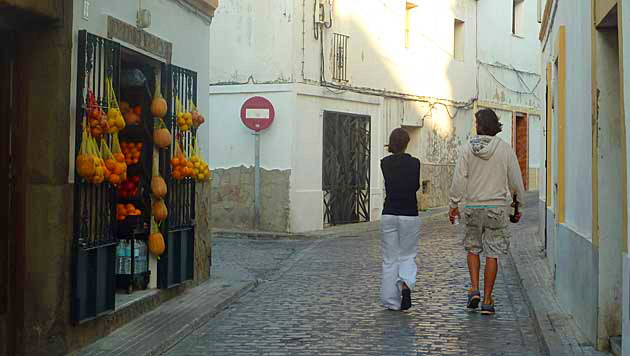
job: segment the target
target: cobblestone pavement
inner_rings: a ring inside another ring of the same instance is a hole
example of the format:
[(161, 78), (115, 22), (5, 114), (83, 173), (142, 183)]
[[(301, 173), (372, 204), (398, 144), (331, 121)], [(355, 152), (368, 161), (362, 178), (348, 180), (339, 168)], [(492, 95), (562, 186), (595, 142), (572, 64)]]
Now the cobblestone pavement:
[(312, 241), (296, 240), (273, 240), (271, 241), (259, 240), (214, 238), (212, 242), (212, 278), (230, 280), (256, 280), (263, 282), (270, 278), (287, 260), (300, 251), (312, 244)]
[[(217, 241), (214, 252), (224, 244), (247, 243), (252, 252), (242, 256), (232, 256), (231, 263), (249, 274), (261, 272), (246, 266), (248, 259), (263, 258), (269, 261), (268, 266), (276, 266), (275, 261), (290, 256), (280, 269), (271, 268), (259, 275), (265, 282), (170, 350), (167, 355), (189, 356), (198, 355), (478, 355), (488, 356), (540, 355), (540, 344), (528, 306), (520, 288), (518, 279), (509, 260), (503, 259), (496, 285), (497, 316), (487, 317), (465, 311), (468, 277), (460, 232), (442, 217), (424, 220), (420, 246), (418, 283), (413, 295), (414, 306), (410, 312), (404, 313), (384, 310), (379, 304), (379, 288), (381, 268), (381, 256), (378, 232), (371, 231), (361, 234), (322, 239), (314, 242), (292, 241), (290, 245), (282, 245), (281, 251), (273, 247), (286, 242), (278, 241), (259, 244), (241, 241)], [(214, 269), (220, 265), (220, 259), (214, 258)]]

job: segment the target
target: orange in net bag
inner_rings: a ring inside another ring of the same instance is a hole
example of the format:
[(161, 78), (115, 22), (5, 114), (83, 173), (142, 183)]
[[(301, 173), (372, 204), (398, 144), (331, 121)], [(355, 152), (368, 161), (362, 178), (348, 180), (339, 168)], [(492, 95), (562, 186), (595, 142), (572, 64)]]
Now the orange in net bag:
[(205, 122), (205, 118), (199, 113), (197, 108), (195, 104), (193, 103), (191, 98), (189, 102), (189, 106), (191, 107), (191, 112), (190, 110), (192, 121), (192, 128), (196, 129), (202, 124)]
[(127, 180), (127, 166), (125, 162), (125, 157), (122, 152), (119, 141), (118, 135), (117, 133), (113, 135), (112, 144), (112, 150), (111, 150), (114, 161), (115, 162), (111, 165), (113, 169), (111, 170), (110, 181), (112, 184), (116, 185), (123, 181)]
[(175, 154), (171, 160), (171, 166), (172, 170), (171, 175), (176, 180), (183, 180), (184, 178), (192, 176), (193, 173), (192, 168), (193, 167), (192, 162), (188, 161), (184, 153), (181, 143), (178, 140), (175, 150)]
[(108, 129), (108, 133), (115, 134), (126, 127), (126, 123), (119, 107), (112, 84), (111, 77), (106, 79), (107, 92), (108, 106), (107, 119)]
[(102, 158), (101, 159), (100, 151), (97, 144), (95, 139), (91, 136), (89, 139), (89, 147), (90, 153), (94, 159), (95, 165), (94, 175), (88, 179), (92, 184), (100, 184), (104, 182), (105, 178), (105, 164)]
[(79, 153), (76, 158), (75, 166), (77, 171), (77, 174), (81, 177), (87, 179), (93, 176), (95, 172), (96, 164), (94, 157), (90, 154), (89, 145), (90, 143), (88, 129), (87, 131), (86, 119), (84, 118), (82, 137)]
[(208, 165), (204, 160), (201, 152), (198, 147), (198, 142), (196, 136), (194, 139), (194, 146), (195, 147), (191, 146), (191, 155), (190, 160), (193, 164), (193, 177), (196, 181), (201, 182), (206, 182), (210, 177), (210, 171)]
[(176, 115), (177, 117), (176, 122), (180, 132), (185, 132), (190, 130), (193, 124), (192, 115), (190, 112), (185, 112), (183, 107), (178, 97), (176, 97)]
[(103, 136), (101, 139), (101, 145), (100, 152), (101, 158), (104, 162), (104, 167), (105, 175), (104, 173), (105, 180), (111, 183), (110, 178), (114, 167), (113, 163), (115, 162), (112, 154), (106, 141)]

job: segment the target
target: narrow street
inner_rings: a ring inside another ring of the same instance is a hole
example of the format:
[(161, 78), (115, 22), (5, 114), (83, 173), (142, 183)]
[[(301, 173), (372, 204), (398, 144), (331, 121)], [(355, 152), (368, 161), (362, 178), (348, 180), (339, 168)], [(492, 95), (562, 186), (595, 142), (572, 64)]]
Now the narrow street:
[[(512, 263), (508, 258), (502, 260), (495, 290), (497, 314), (491, 318), (468, 312), (465, 307), (468, 278), (465, 257), (460, 241), (460, 229), (450, 225), (444, 215), (424, 219), (420, 245), (418, 283), (413, 295), (413, 308), (407, 313), (387, 311), (379, 305), (379, 290), (381, 261), (379, 234), (373, 231), (361, 234), (344, 234), (314, 242), (292, 241), (263, 242), (267, 246), (257, 254), (270, 250), (262, 269), (247, 264), (263, 258), (246, 258), (226, 255), (220, 248), (255, 242), (220, 240), (215, 243), (215, 254), (223, 256), (212, 263), (225, 274), (229, 268), (246, 273), (258, 273), (264, 281), (253, 291), (186, 338), (166, 354), (175, 356), (210, 355), (482, 355), (539, 355), (542, 349), (529, 308)], [(535, 199), (525, 212), (526, 224), (535, 226)], [(274, 273), (268, 273), (273, 261), (291, 255)], [(223, 269), (219, 266), (222, 262), (228, 266)]]

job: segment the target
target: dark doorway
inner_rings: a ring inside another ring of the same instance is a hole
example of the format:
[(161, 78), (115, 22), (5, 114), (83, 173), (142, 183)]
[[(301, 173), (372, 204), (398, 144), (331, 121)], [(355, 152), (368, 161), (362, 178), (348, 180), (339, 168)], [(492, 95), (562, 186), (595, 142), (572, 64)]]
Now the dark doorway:
[(8, 343), (14, 341), (10, 333), (15, 327), (10, 323), (11, 319), (8, 314), (9, 306), (9, 295), (11, 294), (12, 284), (9, 278), (12, 267), (14, 230), (11, 223), (12, 202), (14, 198), (12, 181), (14, 176), (12, 160), (11, 147), (14, 140), (11, 120), (14, 116), (14, 105), (15, 57), (15, 37), (13, 33), (0, 30), (0, 38), (9, 38), (0, 48), (0, 132), (0, 173), (0, 199), (3, 203), (0, 216), (0, 229), (7, 232), (0, 235), (0, 285), (4, 287), (0, 289), (0, 355), (11, 354)]
[(528, 180), (529, 176), (528, 167), (528, 150), (529, 146), (528, 135), (528, 119), (526, 114), (516, 113), (515, 116), (515, 139), (514, 141), (516, 154), (518, 159), (519, 164), (525, 189), (528, 190)]
[(328, 226), (351, 223), (366, 222), (370, 220), (370, 147), (371, 141), (369, 116), (334, 112), (324, 112), (323, 127), (323, 138), (322, 187), (324, 194), (324, 225)]

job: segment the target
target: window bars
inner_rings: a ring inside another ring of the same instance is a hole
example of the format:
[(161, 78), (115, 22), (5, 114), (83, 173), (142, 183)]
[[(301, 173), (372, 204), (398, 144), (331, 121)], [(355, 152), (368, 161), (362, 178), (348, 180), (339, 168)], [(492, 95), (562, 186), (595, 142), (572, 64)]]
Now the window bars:
[(344, 82), (348, 82), (347, 73), (348, 45), (349, 36), (337, 33), (335, 33), (333, 37), (332, 52), (333, 50), (333, 80)]

